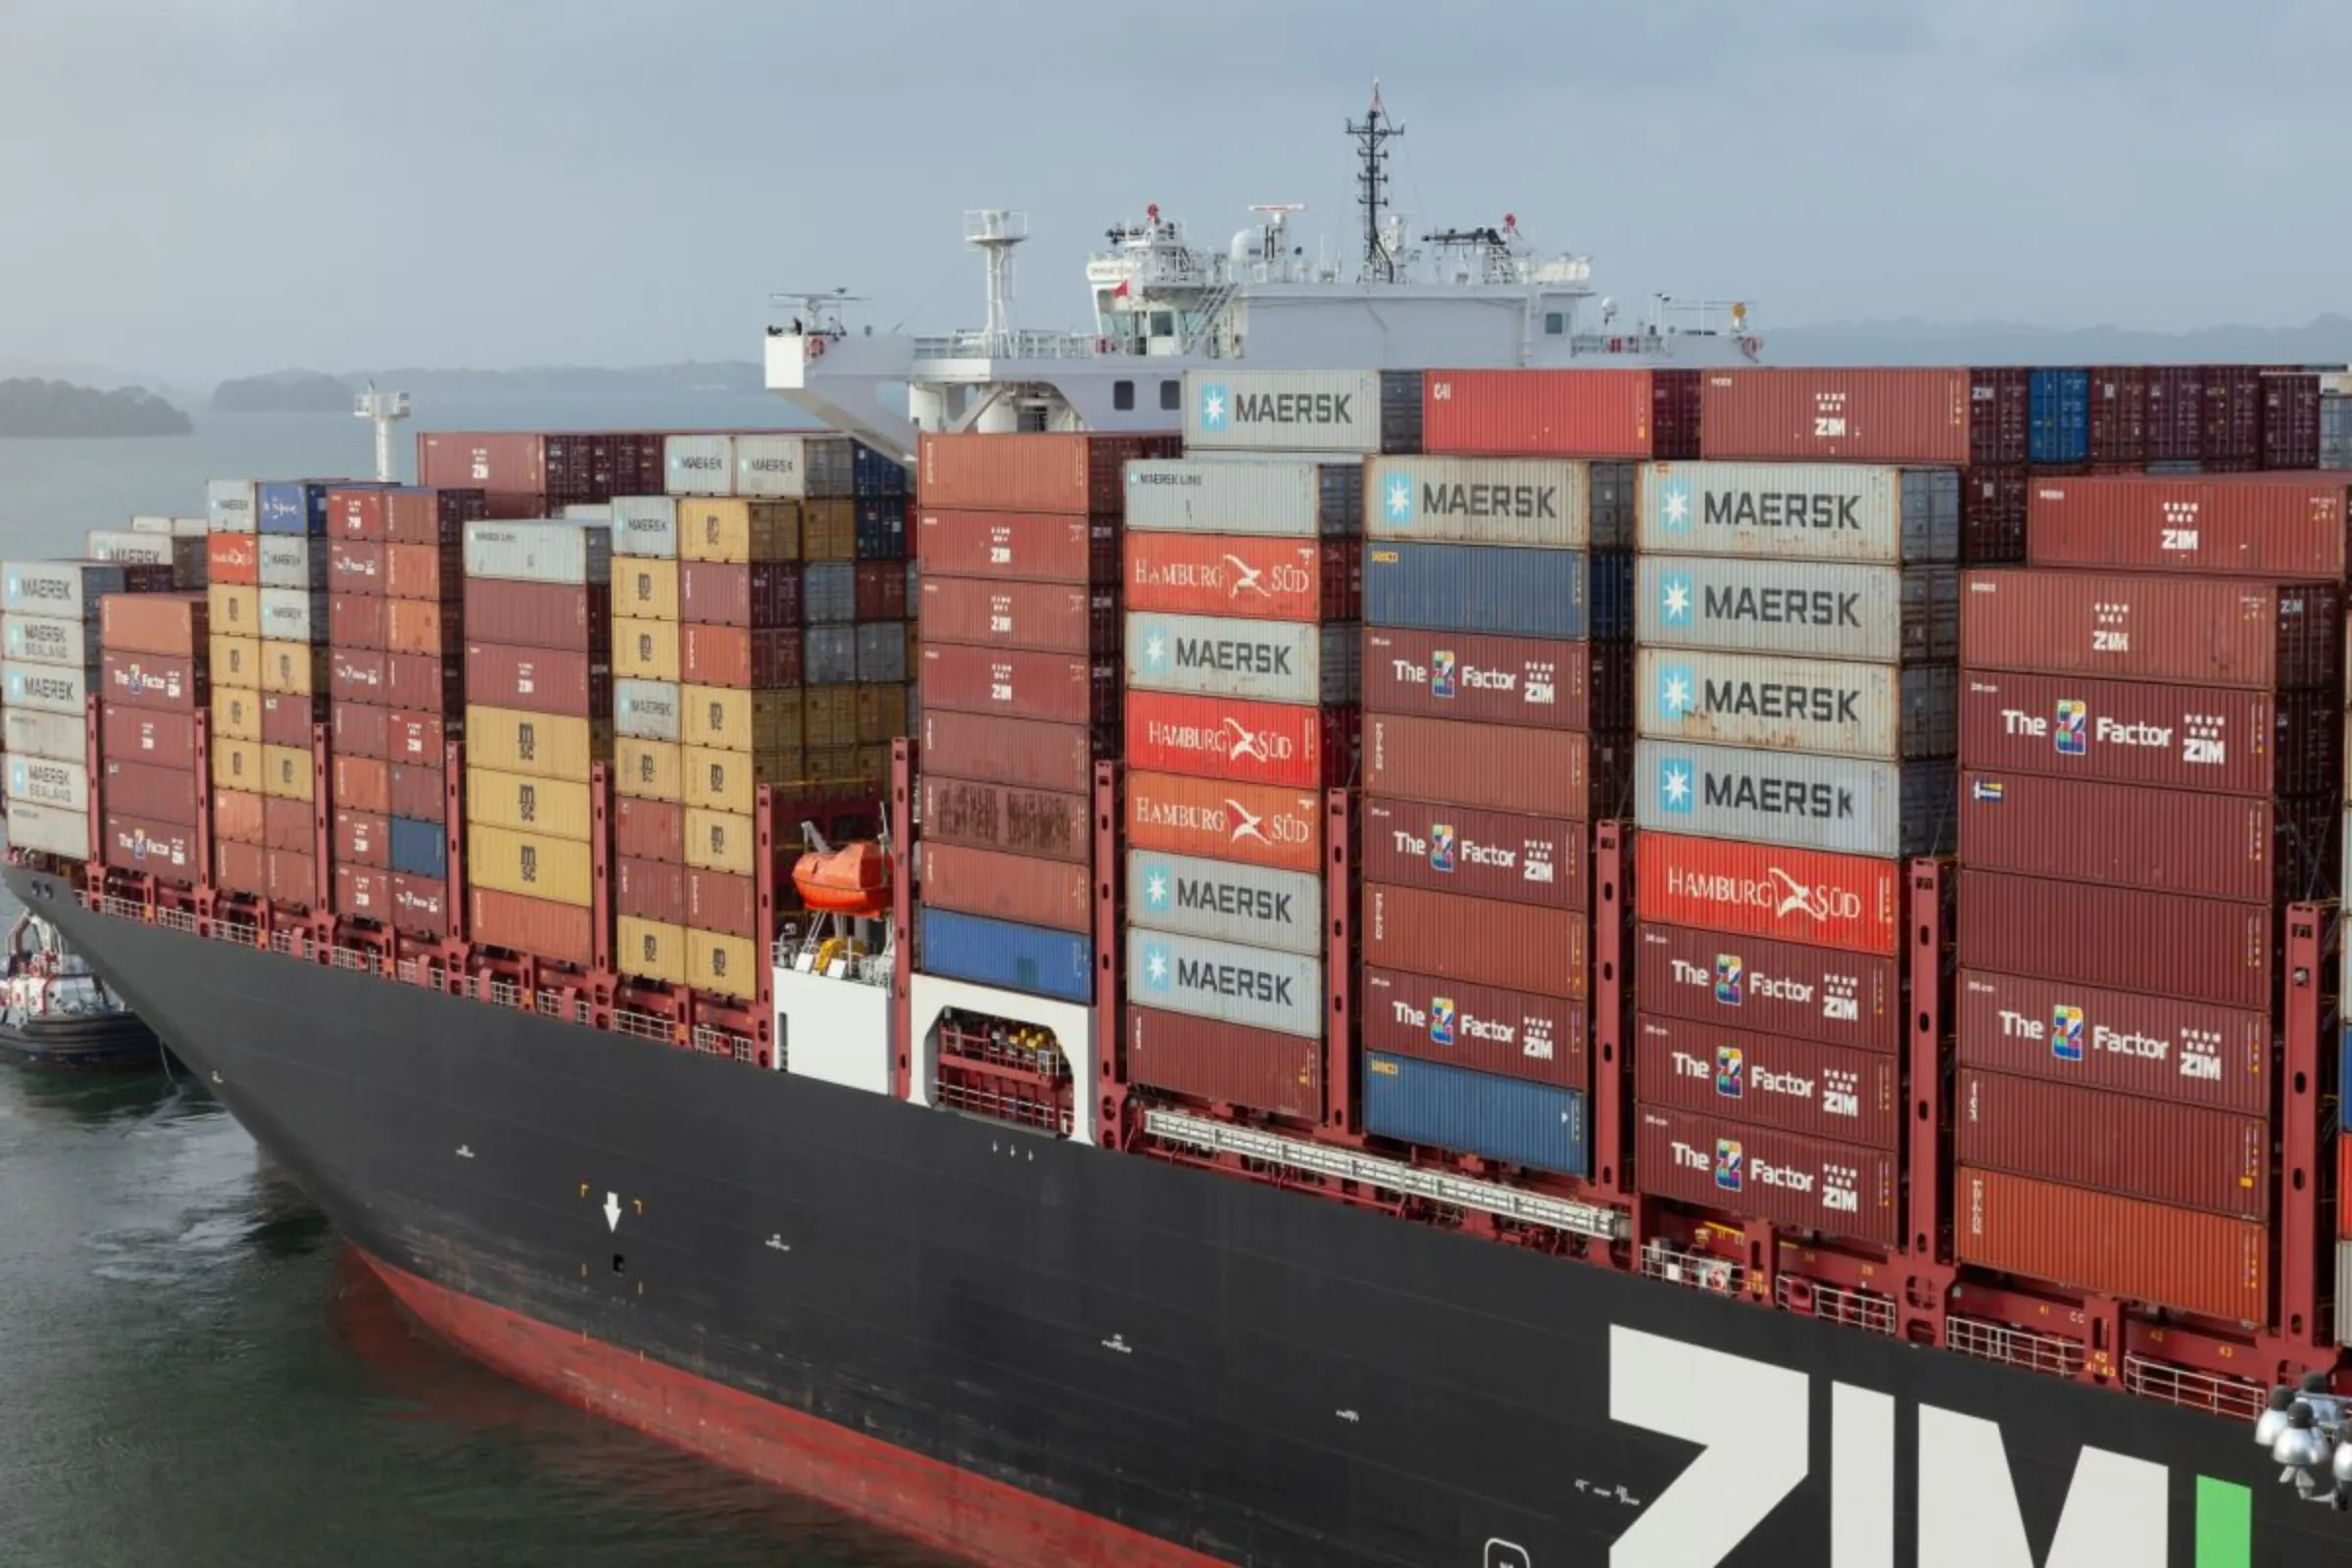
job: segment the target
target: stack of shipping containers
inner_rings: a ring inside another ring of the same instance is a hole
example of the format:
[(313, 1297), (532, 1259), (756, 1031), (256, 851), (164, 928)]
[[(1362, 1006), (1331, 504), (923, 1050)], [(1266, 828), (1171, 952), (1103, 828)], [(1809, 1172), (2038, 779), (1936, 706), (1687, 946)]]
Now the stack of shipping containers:
[(1971, 573), (1964, 590), (1954, 1246), (1963, 1262), (2223, 1320), (2265, 1321), (2273, 1189), (2274, 1056), (2283, 906), (2328, 892), (2340, 815), (2345, 484), (2310, 474), (2243, 474), (2213, 479), (2120, 475), (2036, 482), (2026, 569)]
[(202, 868), (199, 826), (209, 792), (203, 786), (207, 761), (198, 743), (198, 715), (205, 698), (209, 661), (209, 601), (204, 592), (178, 591), (167, 593), (110, 593), (100, 602), (102, 775), (98, 782), (102, 854), (110, 866), (187, 884), (198, 880)]
[(169, 568), (85, 561), (19, 561), (0, 565), (0, 638), (5, 644), (6, 794), (9, 840), (18, 847), (70, 857), (89, 856), (88, 808), (92, 788), (86, 740), (86, 700), (101, 687), (101, 597), (169, 584)]
[(613, 824), (615, 843), (612, 889), (616, 919), (614, 965), (619, 974), (678, 986), (686, 985), (687, 836), (680, 753), (682, 730), (680, 678), (686, 643), (679, 626), (678, 501), (671, 496), (618, 498), (612, 504), (612, 707), (614, 717)]

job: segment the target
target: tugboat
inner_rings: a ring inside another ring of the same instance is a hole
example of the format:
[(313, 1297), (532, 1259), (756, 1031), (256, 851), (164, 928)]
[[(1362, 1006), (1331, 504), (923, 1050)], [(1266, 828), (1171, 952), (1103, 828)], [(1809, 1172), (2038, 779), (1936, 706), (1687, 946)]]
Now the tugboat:
[(122, 1072), (160, 1067), (166, 1060), (160, 1038), (75, 955), (65, 948), (53, 927), (28, 911), (21, 913), (9, 931), (6, 979), (0, 982), (0, 1059), (41, 1069)]

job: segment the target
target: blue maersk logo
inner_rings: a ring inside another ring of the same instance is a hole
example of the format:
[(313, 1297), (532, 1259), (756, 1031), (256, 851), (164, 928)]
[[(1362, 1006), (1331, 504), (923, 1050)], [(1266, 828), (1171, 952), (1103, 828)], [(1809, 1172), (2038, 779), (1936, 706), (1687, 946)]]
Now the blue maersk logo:
[(1413, 523), (1415, 515), (1415, 499), (1413, 483), (1409, 476), (1398, 474), (1391, 476), (1387, 483), (1384, 504), (1387, 518), (1391, 523), (1408, 527)]
[(1173, 973), (1172, 959), (1166, 946), (1157, 942), (1148, 942), (1143, 949), (1143, 977), (1147, 988), (1157, 993), (1165, 993), (1170, 989)]
[(1667, 664), (1660, 667), (1658, 676), (1657, 701), (1663, 718), (1669, 721), (1678, 721), (1696, 711), (1694, 671), (1690, 666)]
[(1661, 622), (1668, 626), (1688, 626), (1692, 624), (1695, 596), (1693, 581), (1690, 572), (1663, 572), (1659, 578), (1659, 606)]
[(1664, 757), (1659, 760), (1656, 781), (1656, 798), (1659, 808), (1668, 813), (1685, 814), (1692, 811), (1694, 797), (1694, 767), (1687, 758)]
[(1164, 916), (1171, 911), (1173, 901), (1173, 878), (1165, 864), (1155, 861), (1145, 861), (1143, 865), (1143, 882), (1144, 902), (1148, 911)]
[(1225, 387), (1220, 383), (1203, 383), (1200, 388), (1199, 410), (1200, 426), (1204, 432), (1221, 431), (1225, 429), (1230, 410), (1230, 400)]
[(1668, 479), (1659, 484), (1657, 492), (1658, 514), (1663, 531), (1671, 533), (1686, 533), (1690, 531), (1691, 520), (1691, 496), (1690, 482), (1680, 479)]

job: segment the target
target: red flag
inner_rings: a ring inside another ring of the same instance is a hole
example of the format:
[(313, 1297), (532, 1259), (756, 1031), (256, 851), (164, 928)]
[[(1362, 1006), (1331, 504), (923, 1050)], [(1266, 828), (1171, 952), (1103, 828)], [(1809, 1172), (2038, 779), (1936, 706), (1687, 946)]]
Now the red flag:
[(1111, 298), (1122, 298), (1130, 296), (1130, 280), (1122, 279), (1115, 289), (1111, 291)]

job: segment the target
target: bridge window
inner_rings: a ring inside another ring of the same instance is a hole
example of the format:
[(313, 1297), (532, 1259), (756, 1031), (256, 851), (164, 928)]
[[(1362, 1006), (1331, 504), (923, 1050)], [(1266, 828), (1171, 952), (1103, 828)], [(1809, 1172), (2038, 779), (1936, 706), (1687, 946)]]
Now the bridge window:
[(1174, 379), (1163, 379), (1159, 384), (1159, 403), (1162, 411), (1173, 412), (1181, 409), (1181, 382)]
[(1123, 412), (1132, 411), (1135, 407), (1135, 388), (1133, 380), (1122, 379), (1114, 381), (1112, 390), (1114, 409)]
[(1563, 335), (1566, 330), (1566, 313), (1548, 312), (1544, 318), (1544, 330), (1547, 335)]

